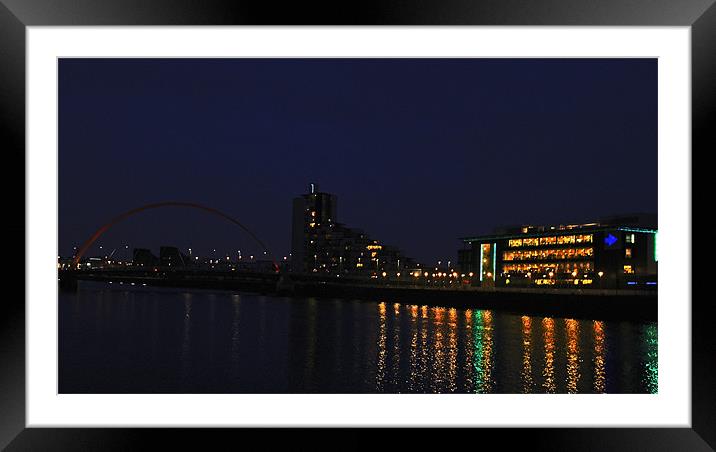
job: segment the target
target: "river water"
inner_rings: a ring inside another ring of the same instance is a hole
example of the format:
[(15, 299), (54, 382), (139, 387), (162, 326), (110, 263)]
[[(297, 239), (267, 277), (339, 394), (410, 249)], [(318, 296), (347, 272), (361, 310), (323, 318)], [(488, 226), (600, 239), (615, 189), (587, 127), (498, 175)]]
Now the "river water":
[(290, 298), (228, 292), (156, 288), (113, 284), (80, 282), (78, 293), (59, 292), (59, 393), (535, 393), (657, 393), (657, 324), (526, 316), (493, 310), (459, 309), (412, 304), (331, 299)]

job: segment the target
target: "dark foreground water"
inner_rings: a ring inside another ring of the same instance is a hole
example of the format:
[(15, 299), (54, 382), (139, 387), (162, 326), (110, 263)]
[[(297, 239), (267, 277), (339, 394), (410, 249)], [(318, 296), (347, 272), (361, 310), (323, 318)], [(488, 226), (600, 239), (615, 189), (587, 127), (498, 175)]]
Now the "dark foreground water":
[(474, 392), (479, 393), (655, 393), (657, 389), (657, 324), (651, 323), (612, 322), (526, 316), (486, 310), (467, 310), (394, 303), (391, 299), (381, 303), (349, 300), (299, 299), (220, 292), (81, 283), (78, 293), (59, 294), (59, 393), (408, 393)]

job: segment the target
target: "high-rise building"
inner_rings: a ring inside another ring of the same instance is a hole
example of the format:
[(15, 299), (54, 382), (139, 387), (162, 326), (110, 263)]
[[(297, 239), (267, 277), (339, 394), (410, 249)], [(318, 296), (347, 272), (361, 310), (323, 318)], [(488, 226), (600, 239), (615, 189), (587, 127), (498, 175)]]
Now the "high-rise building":
[(335, 195), (318, 191), (316, 184), (311, 184), (308, 193), (295, 198), (293, 204), (291, 268), (294, 273), (324, 273), (334, 275), (354, 275), (375, 276), (383, 272), (398, 271), (403, 269), (416, 267), (412, 259), (404, 257), (397, 248), (385, 245), (379, 241), (372, 239), (361, 230), (348, 227), (338, 222), (336, 211), (337, 199)]
[(312, 183), (309, 187), (309, 193), (294, 198), (293, 203), (292, 226), (292, 249), (291, 253), (292, 271), (300, 273), (310, 271), (307, 264), (309, 256), (317, 255), (317, 248), (319, 231), (335, 222), (336, 202), (336, 197), (331, 194), (319, 192), (316, 185)]

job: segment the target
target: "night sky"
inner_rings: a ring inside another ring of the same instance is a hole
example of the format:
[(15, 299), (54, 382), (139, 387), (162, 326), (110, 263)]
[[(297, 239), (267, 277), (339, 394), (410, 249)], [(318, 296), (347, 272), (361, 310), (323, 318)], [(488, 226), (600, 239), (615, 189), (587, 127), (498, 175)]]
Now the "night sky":
[[(259, 236), (277, 257), (290, 253), (291, 198), (307, 191), (309, 182), (338, 197), (338, 221), (364, 230), (372, 237), (400, 247), (407, 255), (429, 264), (439, 259), (455, 261), (460, 237), (486, 233), (501, 225), (589, 222), (605, 215), (657, 211), (657, 59), (320, 59), (190, 59), (60, 59), (59, 70), (59, 254), (67, 256), (105, 222), (123, 211), (151, 202), (185, 201), (202, 203), (236, 217)], [(157, 255), (160, 244), (193, 248), (195, 254), (257, 253), (259, 247), (238, 227), (202, 212), (178, 208), (150, 211), (123, 221), (102, 237), (88, 255), (105, 254), (116, 248), (115, 257), (124, 259), (134, 247), (151, 247)]]

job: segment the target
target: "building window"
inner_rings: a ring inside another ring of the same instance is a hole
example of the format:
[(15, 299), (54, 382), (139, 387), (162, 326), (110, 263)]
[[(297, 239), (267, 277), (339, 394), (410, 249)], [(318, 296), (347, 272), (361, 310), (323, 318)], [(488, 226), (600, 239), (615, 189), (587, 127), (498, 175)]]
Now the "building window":
[(633, 267), (630, 265), (624, 265), (623, 268), (625, 274), (633, 274), (634, 272)]
[(518, 273), (539, 272), (545, 273), (550, 271), (554, 271), (557, 273), (572, 273), (574, 270), (580, 273), (587, 272), (591, 272), (594, 270), (594, 266), (593, 262), (587, 261), (582, 262), (575, 262), (571, 263), (567, 262), (557, 263), (515, 263), (503, 264), (502, 269), (503, 273), (510, 273), (514, 272)]
[(632, 258), (632, 249), (630, 248), (625, 248), (625, 258)]
[(585, 234), (581, 235), (577, 235), (576, 238), (576, 243), (592, 243), (593, 241), (593, 235), (591, 234)]
[(510, 240), (509, 241), (509, 247), (518, 247), (522, 246), (522, 240), (520, 239), (512, 239)]
[(556, 260), (575, 259), (589, 257), (593, 256), (593, 248), (583, 247), (585, 248), (571, 248), (549, 249), (525, 250), (515, 250), (503, 252), (503, 261), (526, 260), (532, 261), (535, 260)]
[(626, 238), (625, 239), (626, 243), (630, 243), (631, 244), (635, 243), (635, 234), (631, 233), (630, 234), (626, 234)]

